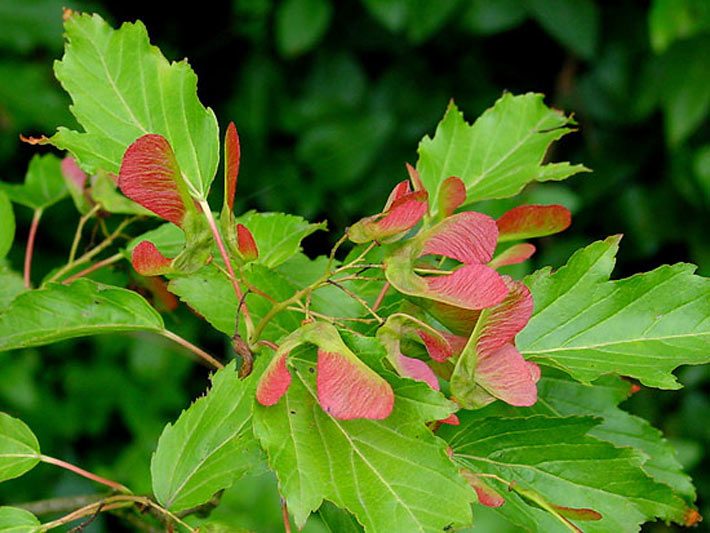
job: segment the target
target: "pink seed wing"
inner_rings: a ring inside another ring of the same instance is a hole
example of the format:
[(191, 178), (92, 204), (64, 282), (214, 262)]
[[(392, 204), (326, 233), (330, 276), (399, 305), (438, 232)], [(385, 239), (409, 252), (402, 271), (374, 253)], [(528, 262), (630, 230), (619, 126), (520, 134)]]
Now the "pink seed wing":
[(383, 210), (383, 212), (387, 211), (395, 201), (403, 197), (411, 192), (410, 184), (408, 180), (404, 180), (395, 186), (390, 194)]
[(448, 217), (428, 231), (421, 255), (431, 254), (445, 256), (466, 264), (487, 263), (491, 260), (498, 238), (498, 231), (495, 221), (486, 215), (475, 212), (463, 212)]
[(425, 362), (415, 358), (408, 357), (400, 353), (397, 359), (399, 368), (401, 374), (412, 379), (426, 383), (434, 390), (440, 390), (440, 386), (437, 378), (433, 371)]
[(259, 253), (259, 251), (253, 235), (247, 227), (242, 224), (237, 224), (237, 243), (240, 254), (241, 253), (245, 260), (250, 261), (257, 260)]
[(381, 377), (360, 361), (336, 352), (328, 352), (319, 348), (317, 363), (317, 392), (320, 405), (329, 414), (336, 419), (347, 420), (360, 418), (375, 419), (383, 419), (389, 416), (393, 408), (394, 402), (394, 393), (389, 384)]
[(240, 163), (240, 143), (238, 133), (234, 123), (230, 121), (225, 136), (225, 196), (230, 210), (233, 209)]
[(61, 163), (61, 169), (63, 176), (69, 180), (76, 189), (83, 190), (87, 180), (87, 174), (83, 172), (76, 162), (74, 158), (70, 157), (65, 157)]
[(439, 421), (442, 424), (444, 424), (456, 426), (460, 425), (460, 420), (456, 414), (451, 414), (446, 418)]
[(519, 240), (550, 235), (567, 229), (571, 223), (571, 212), (562, 205), (525, 205), (514, 208), (502, 215), (497, 221), (500, 241)]
[(420, 177), (419, 173), (413, 166), (406, 162), (405, 164), (410, 180), (415, 191), (424, 191), (426, 190)]
[(148, 134), (139, 138), (129, 146), (124, 155), (119, 174), (118, 184), (121, 190), (126, 196), (162, 218), (175, 224), (181, 226), (185, 212), (185, 207), (176, 182), (182, 179), (175, 155), (167, 139), (158, 134)]
[(459, 177), (452, 176), (442, 182), (439, 191), (439, 208), (444, 218), (454, 213), (457, 209), (465, 203), (467, 194), (465, 185)]
[(531, 369), (528, 363), (512, 344), (507, 344), (495, 351), (479, 355), (476, 370), (476, 382), (490, 394), (513, 406), (532, 406), (537, 400), (537, 393), (536, 380), (532, 374)]
[(428, 289), (427, 297), (459, 307), (471, 310), (484, 309), (495, 305), (503, 301), (508, 293), (508, 289), (501, 276), (488, 266), (477, 264), (469, 264), (461, 267), (450, 274), (423, 278)]
[(475, 491), (477, 495), (480, 504), (489, 507), (496, 508), (501, 506), (505, 503), (505, 499), (496, 491), (486, 484), (484, 480), (474, 473), (464, 469), (460, 472), (462, 476)]
[(288, 370), (286, 363), (288, 352), (284, 352), (280, 354), (277, 352), (262, 376), (256, 390), (256, 397), (258, 402), (265, 406), (270, 406), (276, 404), (287, 391), (291, 383), (292, 377)]
[(131, 262), (135, 270), (140, 274), (144, 276), (155, 276), (165, 274), (171, 270), (171, 264), (172, 260), (164, 256), (159, 251), (151, 241), (142, 241), (133, 248), (131, 256)]
[(531, 293), (524, 283), (505, 277), (509, 291), (501, 303), (492, 308), (487, 310), (482, 319), (484, 323), (479, 326), (481, 332), (477, 344), (477, 351), (479, 355), (491, 352), (508, 343), (512, 342), (517, 334), (525, 327), (533, 312), (533, 301)]
[(453, 349), (448, 341), (441, 335), (435, 335), (423, 329), (417, 329), (416, 332), (424, 344), (430, 357), (437, 362), (443, 362), (445, 361), (454, 354)]
[(428, 208), (427, 192), (422, 191), (409, 193), (395, 200), (386, 212), (362, 219), (353, 225), (349, 230), (349, 236), (352, 241), (358, 243), (363, 243), (375, 240), (384, 240), (402, 233), (412, 228), (422, 219)]
[(410, 229), (418, 223), (427, 211), (427, 193), (423, 191), (416, 191), (408, 194), (396, 199), (391, 205), (384, 215), (376, 224), (379, 232), (386, 236), (394, 235)]
[(534, 245), (527, 243), (519, 243), (510, 247), (495, 257), (489, 264), (492, 268), (498, 268), (504, 266), (517, 264), (527, 260), (533, 255), (536, 250)]

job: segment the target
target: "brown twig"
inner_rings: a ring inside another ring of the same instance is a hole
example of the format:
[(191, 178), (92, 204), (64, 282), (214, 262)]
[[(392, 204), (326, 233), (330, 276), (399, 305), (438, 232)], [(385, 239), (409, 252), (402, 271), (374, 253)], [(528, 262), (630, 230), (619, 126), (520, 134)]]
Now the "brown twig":
[(211, 367), (215, 369), (220, 369), (224, 368), (224, 365), (205, 351), (171, 331), (165, 329), (160, 331), (161, 335), (181, 345), (199, 357), (199, 359), (206, 363)]

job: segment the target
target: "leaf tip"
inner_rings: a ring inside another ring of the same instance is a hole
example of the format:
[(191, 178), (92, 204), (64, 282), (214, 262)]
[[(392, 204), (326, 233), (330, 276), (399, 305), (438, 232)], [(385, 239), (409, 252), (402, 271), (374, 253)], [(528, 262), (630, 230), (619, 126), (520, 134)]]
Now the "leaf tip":
[(691, 508), (684, 513), (683, 522), (684, 526), (691, 527), (695, 526), (700, 523), (703, 519), (702, 515), (695, 509)]

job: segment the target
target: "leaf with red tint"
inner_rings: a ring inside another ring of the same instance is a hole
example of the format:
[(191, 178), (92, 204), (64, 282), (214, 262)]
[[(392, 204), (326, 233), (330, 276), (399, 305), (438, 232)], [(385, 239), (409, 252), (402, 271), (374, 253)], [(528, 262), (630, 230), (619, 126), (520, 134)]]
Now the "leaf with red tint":
[(230, 122), (226, 131), (224, 144), (225, 156), (225, 201), (232, 211), (235, 197), (240, 163), (240, 143), (238, 133), (234, 123)]
[(485, 506), (495, 508), (502, 506), (505, 502), (505, 500), (501, 495), (482, 480), (481, 477), (466, 469), (461, 469), (460, 473), (470, 486), (473, 488), (477, 495), (479, 503)]
[(152, 242), (148, 241), (142, 241), (133, 248), (131, 258), (131, 262), (135, 270), (140, 274), (144, 276), (155, 276), (164, 274), (171, 271), (172, 260), (162, 255)]
[(439, 210), (442, 214), (444, 218), (448, 217), (455, 212), (455, 210), (465, 203), (467, 194), (465, 185), (462, 180), (457, 177), (453, 176), (443, 181), (440, 187), (438, 203), (439, 203)]
[(478, 310), (493, 306), (503, 301), (508, 293), (508, 289), (500, 276), (494, 270), (487, 266), (479, 264), (466, 264), (449, 274), (423, 278), (425, 282), (428, 297), (466, 309), (473, 310)]
[(423, 236), (424, 246), (420, 255), (439, 255), (451, 258), (466, 264), (479, 263), (486, 263), (490, 261), (495, 250), (498, 237), (498, 231), (495, 221), (486, 215), (475, 212), (464, 212), (449, 217), (435, 226)]
[(549, 505), (560, 515), (566, 518), (581, 521), (597, 521), (603, 518), (602, 514), (590, 508), (576, 508), (551, 504)]
[(503, 266), (518, 264), (530, 258), (535, 253), (536, 249), (534, 245), (527, 243), (519, 243), (510, 247), (498, 255), (487, 264), (492, 268), (496, 269)]
[(415, 380), (425, 382), (432, 388), (437, 391), (441, 389), (437, 377), (433, 371), (424, 361), (406, 356), (400, 353), (397, 358), (399, 368), (402, 375), (409, 377)]
[(61, 163), (61, 170), (64, 177), (70, 182), (71, 186), (80, 191), (84, 189), (88, 177), (86, 173), (82, 171), (75, 161), (73, 157), (65, 157)]
[(257, 259), (259, 255), (259, 251), (257, 245), (251, 232), (247, 227), (242, 224), (237, 224), (237, 243), (238, 249), (245, 261), (253, 261)]
[(428, 208), (427, 193), (423, 190), (406, 194), (394, 200), (387, 210), (382, 213), (362, 219), (349, 228), (348, 233), (350, 240), (356, 243), (364, 243), (372, 241), (383, 241), (399, 235), (412, 228), (422, 219)]
[(537, 400), (537, 388), (536, 383), (539, 378), (539, 370), (534, 370), (518, 351), (513, 344), (507, 344), (492, 352), (480, 353), (477, 363), (475, 378), (476, 383), (491, 395), (513, 406), (533, 406)]
[(317, 363), (317, 386), (318, 400), (322, 408), (336, 419), (347, 420), (359, 418), (376, 419), (382, 419), (387, 418), (393, 409), (394, 401), (394, 394), (392, 388), (385, 380), (354, 356), (345, 353), (331, 352), (319, 348)]
[(291, 383), (292, 377), (288, 370), (286, 363), (289, 351), (277, 352), (276, 353), (261, 377), (256, 390), (256, 396), (257, 400), (261, 405), (268, 406), (275, 405), (287, 391)]
[(571, 212), (562, 205), (525, 205), (514, 208), (502, 215), (496, 222), (499, 230), (499, 242), (515, 240), (520, 240), (537, 237), (542, 237), (560, 232), (568, 228), (571, 223)]
[(120, 169), (118, 183), (120, 189), (126, 196), (164, 219), (181, 226), (187, 209), (194, 207), (186, 188), (174, 153), (168, 141), (159, 134), (147, 134), (137, 139), (125, 152)]

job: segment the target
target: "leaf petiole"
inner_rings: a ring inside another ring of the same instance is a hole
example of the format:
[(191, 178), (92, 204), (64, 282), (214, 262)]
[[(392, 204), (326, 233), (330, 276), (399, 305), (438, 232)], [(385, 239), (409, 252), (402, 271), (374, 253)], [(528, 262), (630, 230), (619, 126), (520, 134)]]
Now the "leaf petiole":
[(31, 288), (31, 266), (37, 229), (44, 210), (38, 207), (34, 212), (29, 232), (24, 261), (24, 284), (27, 289)]

